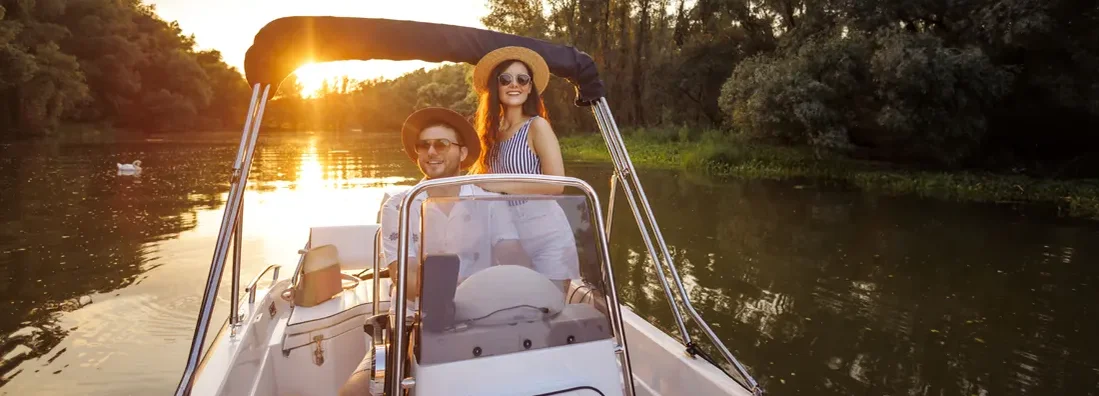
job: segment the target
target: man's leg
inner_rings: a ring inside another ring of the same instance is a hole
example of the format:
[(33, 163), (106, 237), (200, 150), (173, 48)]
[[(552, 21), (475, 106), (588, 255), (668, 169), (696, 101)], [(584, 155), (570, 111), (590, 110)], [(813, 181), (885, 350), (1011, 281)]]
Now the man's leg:
[(370, 361), (368, 354), (360, 363), (350, 377), (339, 390), (339, 396), (365, 396), (372, 395), (370, 391), (370, 372), (369, 367)]

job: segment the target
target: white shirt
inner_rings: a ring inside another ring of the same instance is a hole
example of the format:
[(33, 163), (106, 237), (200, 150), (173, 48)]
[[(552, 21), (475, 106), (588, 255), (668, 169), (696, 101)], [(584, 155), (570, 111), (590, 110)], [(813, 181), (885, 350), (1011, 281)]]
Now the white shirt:
[[(504, 201), (490, 200), (459, 200), (454, 197), (433, 197), (425, 206), (426, 192), (422, 192), (413, 200), (409, 218), (410, 241), (408, 255), (410, 263), (414, 263), (421, 252), (421, 239), (425, 244), (423, 254), (457, 254), (460, 259), (459, 282), (481, 270), (493, 265), (492, 248), (499, 242), (505, 240), (519, 240), (519, 235), (511, 219), (510, 212)], [(398, 259), (399, 209), (409, 190), (392, 195), (383, 205), (381, 219), (383, 266)], [(459, 197), (480, 196), (500, 196), (498, 194), (486, 191), (474, 185), (462, 185), (459, 193)], [(423, 225), (427, 233), (426, 238), (421, 235), (421, 210), (426, 214)], [(448, 212), (444, 206), (451, 206)]]

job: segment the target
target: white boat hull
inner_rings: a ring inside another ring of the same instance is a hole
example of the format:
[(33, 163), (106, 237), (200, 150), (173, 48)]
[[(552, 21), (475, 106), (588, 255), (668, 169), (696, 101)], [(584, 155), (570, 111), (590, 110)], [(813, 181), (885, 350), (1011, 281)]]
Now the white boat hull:
[[(275, 283), (271, 288), (257, 290), (255, 303), (242, 302), (239, 311), (245, 318), (235, 337), (227, 322), (223, 325), (207, 351), (197, 373), (192, 395), (336, 395), (339, 388), (361, 361), (366, 349), (363, 327), (366, 317), (372, 315), (372, 282), (362, 281), (355, 288), (344, 291), (339, 297), (309, 309), (295, 309), (281, 296), (290, 284), (289, 278)], [(322, 336), (323, 364), (319, 366), (314, 363), (313, 336)], [(380, 281), (384, 290), (390, 286), (387, 278)], [(382, 301), (381, 310), (389, 310), (388, 301)]]
[[(225, 395), (334, 396), (366, 354), (366, 339), (362, 329), (365, 318), (372, 314), (370, 301), (372, 282), (361, 282), (353, 289), (347, 290), (338, 298), (309, 309), (311, 315), (293, 320), (299, 327), (303, 321), (317, 324), (310, 335), (322, 335), (323, 363), (318, 366), (314, 359), (315, 346), (293, 346), (295, 334), (288, 334), (288, 324), (294, 316), (290, 305), (280, 296), (290, 283), (286, 278), (267, 290), (257, 290), (255, 303), (242, 302), (239, 310), (245, 317), (236, 337), (230, 335), (231, 329), (225, 323), (211, 344), (198, 371), (192, 395)], [(416, 385), (414, 394), (431, 395), (456, 393), (456, 382), (444, 379), (456, 376), (468, 378), (489, 376), (495, 380), (475, 382), (486, 385), (462, 390), (458, 393), (494, 395), (514, 394), (517, 388), (528, 384), (521, 376), (509, 375), (517, 367), (540, 371), (558, 370), (562, 375), (541, 377), (554, 379), (536, 385), (544, 392), (595, 385), (600, 389), (621, 389), (618, 371), (604, 362), (596, 361), (601, 356), (610, 356), (603, 349), (611, 348), (610, 339), (571, 350), (560, 356), (554, 355), (554, 348), (476, 360), (457, 371), (442, 373), (444, 381), (424, 381)], [(631, 354), (634, 390), (640, 396), (703, 395), (727, 395), (748, 396), (752, 395), (725, 373), (705, 360), (688, 356), (682, 344), (626, 308), (622, 307), (623, 323)], [(597, 373), (608, 382), (579, 384), (572, 379), (575, 372)], [(430, 369), (413, 369), (412, 375), (420, 379), (437, 374)], [(578, 389), (561, 395), (597, 395), (593, 390)], [(388, 279), (382, 279), (383, 290), (389, 289)], [(382, 301), (381, 308), (388, 311), (388, 301)], [(284, 355), (284, 347), (298, 347)]]

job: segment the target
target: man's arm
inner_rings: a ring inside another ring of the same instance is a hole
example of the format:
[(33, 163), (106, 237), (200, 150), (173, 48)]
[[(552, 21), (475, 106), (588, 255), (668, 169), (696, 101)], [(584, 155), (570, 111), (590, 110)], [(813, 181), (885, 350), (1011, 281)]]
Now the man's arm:
[[(409, 271), (406, 280), (407, 289), (406, 294), (406, 299), (411, 300), (415, 299), (419, 297), (419, 274), (420, 262), (418, 258), (414, 257), (409, 257), (408, 269)], [(391, 278), (392, 285), (396, 285), (397, 277), (397, 261), (392, 261), (387, 265)]]
[[(399, 234), (399, 211), (398, 207), (404, 196), (399, 194), (390, 197), (383, 205), (381, 216), (382, 250), (382, 262), (387, 264), (392, 284), (396, 285), (397, 275), (397, 265)], [(408, 264), (409, 273), (406, 278), (408, 287), (407, 298), (412, 300), (418, 296), (418, 270), (420, 262), (416, 255), (418, 250), (415, 239), (410, 239), (409, 247)], [(410, 231), (414, 237), (416, 232), (410, 227)]]

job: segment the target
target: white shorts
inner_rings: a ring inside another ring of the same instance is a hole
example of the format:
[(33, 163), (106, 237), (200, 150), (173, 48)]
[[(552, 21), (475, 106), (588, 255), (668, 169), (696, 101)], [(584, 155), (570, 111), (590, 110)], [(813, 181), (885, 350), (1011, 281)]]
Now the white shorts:
[(579, 278), (579, 259), (573, 230), (564, 212), (557, 202), (546, 200), (533, 200), (511, 207), (513, 218), (520, 237), (520, 243), (531, 258), (535, 269), (552, 280), (566, 280)]

